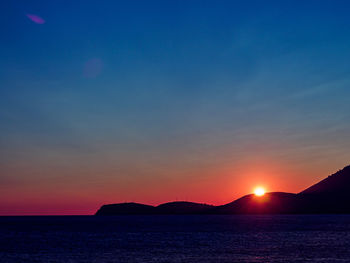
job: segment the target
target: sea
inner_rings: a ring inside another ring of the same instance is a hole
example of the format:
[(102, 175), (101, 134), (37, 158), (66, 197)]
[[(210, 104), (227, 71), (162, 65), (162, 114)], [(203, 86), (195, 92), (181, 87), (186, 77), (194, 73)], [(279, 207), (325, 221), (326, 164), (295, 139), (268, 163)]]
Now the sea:
[(12, 217), (0, 217), (0, 262), (116, 262), (121, 263), (138, 262), (142, 263), (153, 262), (192, 262), (196, 263), (217, 262), (350, 262), (350, 215), (230, 215), (218, 216), (214, 215), (186, 216), (34, 216)]

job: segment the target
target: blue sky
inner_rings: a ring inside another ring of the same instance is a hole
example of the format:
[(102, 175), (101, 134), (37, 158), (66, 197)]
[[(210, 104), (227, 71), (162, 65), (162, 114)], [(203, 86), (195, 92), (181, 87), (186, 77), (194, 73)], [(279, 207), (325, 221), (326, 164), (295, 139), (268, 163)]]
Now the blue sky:
[[(86, 191), (79, 199), (91, 203), (134, 199), (132, 192), (139, 191), (134, 200), (147, 200), (154, 203), (163, 200), (177, 198), (180, 188), (185, 194), (179, 198), (190, 198), (201, 201), (200, 195), (193, 194), (192, 180), (199, 182), (200, 193), (216, 181), (237, 183), (250, 175), (244, 167), (260, 167), (263, 162), (271, 167), (258, 179), (277, 182), (268, 184), (271, 190), (297, 191), (349, 163), (349, 115), (350, 5), (345, 1), (8, 1), (1, 4), (0, 79), (0, 180), (3, 196), (11, 204), (20, 204), (15, 195), (20, 192), (29, 198), (34, 190), (49, 189), (53, 192), (59, 182), (68, 192), (54, 194), (51, 200), (65, 200), (75, 192), (83, 180)], [(203, 201), (223, 202), (250, 190), (246, 187), (236, 190), (232, 185), (219, 198), (214, 190)], [(86, 201), (86, 197), (100, 192), (104, 185), (114, 185), (113, 191), (108, 189), (101, 200)], [(45, 23), (39, 24), (29, 18), (27, 14), (33, 14), (43, 19)], [(154, 187), (168, 189), (164, 192), (154, 191)]]

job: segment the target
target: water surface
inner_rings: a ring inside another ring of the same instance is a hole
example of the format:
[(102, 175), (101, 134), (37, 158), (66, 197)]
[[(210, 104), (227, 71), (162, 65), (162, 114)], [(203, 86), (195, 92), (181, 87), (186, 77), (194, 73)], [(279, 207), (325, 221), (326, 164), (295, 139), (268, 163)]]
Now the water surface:
[(0, 217), (0, 262), (151, 262), (330, 262), (350, 262), (350, 215), (332, 215), (236, 216), (211, 216), (120, 216), (110, 217), (76, 216), (28, 217)]

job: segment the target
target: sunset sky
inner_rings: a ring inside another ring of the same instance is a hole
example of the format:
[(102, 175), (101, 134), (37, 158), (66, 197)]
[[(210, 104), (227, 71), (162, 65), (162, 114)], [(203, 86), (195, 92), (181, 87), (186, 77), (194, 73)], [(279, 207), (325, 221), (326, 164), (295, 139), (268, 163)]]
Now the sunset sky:
[(156, 204), (168, 201), (183, 200), (216, 204), (224, 204), (253, 191), (256, 186), (263, 186), (268, 191), (298, 192), (350, 163), (350, 1), (190, 1), (186, 0), (168, 1), (67, 1), (8, 1), (0, 2), (0, 215), (63, 214), (93, 214), (101, 204), (128, 201)]

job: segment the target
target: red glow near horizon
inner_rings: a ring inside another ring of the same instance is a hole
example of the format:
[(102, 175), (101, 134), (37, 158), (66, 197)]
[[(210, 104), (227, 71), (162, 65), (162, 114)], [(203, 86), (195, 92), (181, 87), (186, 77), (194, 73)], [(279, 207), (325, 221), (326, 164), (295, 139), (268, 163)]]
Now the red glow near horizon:
[[(309, 174), (308, 170), (300, 172), (282, 162), (273, 162), (265, 157), (264, 160), (245, 162), (234, 165), (230, 164), (214, 166), (210, 169), (206, 168), (194, 168), (186, 173), (192, 176), (182, 176), (181, 172), (175, 169), (171, 170), (167, 179), (161, 169), (153, 178), (149, 176), (135, 177), (114, 177), (109, 175), (114, 171), (109, 168), (113, 166), (103, 163), (103, 166), (89, 166), (81, 168), (69, 168), (69, 174), (84, 174), (84, 177), (79, 177), (72, 179), (68, 176), (60, 177), (61, 170), (52, 170), (49, 177), (41, 177), (39, 181), (27, 181), (22, 184), (13, 185), (0, 191), (0, 197), (3, 201), (0, 205), (0, 215), (93, 215), (101, 205), (105, 204), (125, 202), (134, 202), (155, 205), (172, 201), (188, 201), (218, 205), (222, 205), (228, 203), (252, 192), (252, 186), (262, 186), (270, 191), (279, 191), (297, 193), (318, 180), (304, 176)], [(20, 169), (18, 165), (12, 171), (24, 175), (32, 171), (26, 169)], [(315, 170), (314, 174), (328, 175), (327, 173)], [(99, 177), (94, 176), (99, 173)]]

